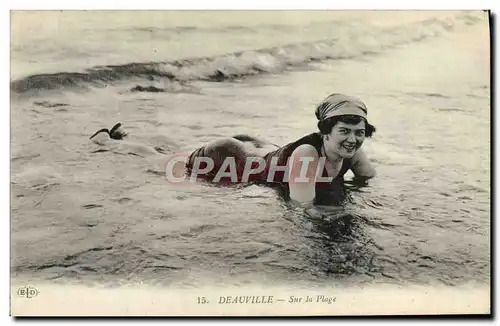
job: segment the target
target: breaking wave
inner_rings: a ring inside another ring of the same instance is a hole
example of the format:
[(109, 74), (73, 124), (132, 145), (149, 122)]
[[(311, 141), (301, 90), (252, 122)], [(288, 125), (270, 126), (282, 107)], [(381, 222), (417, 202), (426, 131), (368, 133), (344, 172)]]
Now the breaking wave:
[(438, 36), (464, 26), (473, 24), (482, 19), (473, 13), (463, 13), (453, 18), (441, 19), (434, 18), (419, 22), (390, 28), (373, 27), (369, 29), (348, 31), (344, 29), (332, 38), (309, 42), (299, 43), (267, 48), (229, 53), (210, 57), (189, 58), (185, 59), (161, 62), (144, 62), (115, 65), (98, 66), (86, 69), (81, 72), (63, 72), (31, 75), (11, 82), (11, 91), (18, 93), (68, 88), (83, 86), (105, 87), (115, 81), (137, 78), (148, 80), (154, 80), (158, 78), (181, 82), (186, 82), (200, 80), (221, 82), (266, 73), (279, 73), (291, 68), (314, 62), (339, 59), (350, 59), (366, 55), (376, 54), (389, 48)]

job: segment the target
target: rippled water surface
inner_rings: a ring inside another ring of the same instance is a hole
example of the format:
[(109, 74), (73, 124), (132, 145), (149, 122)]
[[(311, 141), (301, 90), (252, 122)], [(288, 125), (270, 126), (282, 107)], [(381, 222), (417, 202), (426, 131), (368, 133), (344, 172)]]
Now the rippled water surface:
[[(329, 12), (244, 14), (207, 13), (175, 14), (170, 12), (140, 13), (132, 20), (129, 13), (95, 13), (13, 14), (11, 98), (11, 229), (13, 277), (35, 280), (114, 284), (129, 282), (195, 287), (204, 284), (270, 284), (291, 282), (312, 286), (332, 282), (336, 284), (412, 283), (457, 285), (471, 282), (490, 283), (490, 134), (489, 31), (487, 18), (483, 12), (355, 13)], [(348, 184), (350, 202), (339, 208), (317, 207), (324, 214), (316, 219), (282, 201), (273, 190), (262, 186), (220, 187), (203, 183), (180, 188), (168, 184), (155, 170), (165, 156), (150, 149), (158, 146), (166, 154), (188, 151), (209, 141), (245, 132), (283, 145), (317, 129), (313, 106), (332, 91), (358, 96), (368, 104), (370, 121), (378, 131), (363, 145), (379, 174), (364, 187)], [(129, 135), (125, 141), (96, 145), (88, 139), (98, 129), (109, 127), (120, 121)]]

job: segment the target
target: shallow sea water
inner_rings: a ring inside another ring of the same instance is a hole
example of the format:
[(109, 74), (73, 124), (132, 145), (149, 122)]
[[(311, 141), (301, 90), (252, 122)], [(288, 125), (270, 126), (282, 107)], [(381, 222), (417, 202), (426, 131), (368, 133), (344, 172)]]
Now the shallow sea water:
[[(129, 20), (115, 13), (94, 15), (53, 13), (52, 25), (42, 24), (51, 17), (37, 16), (45, 30), (29, 34), (38, 20), (13, 15), (11, 99), (11, 267), (14, 278), (54, 282), (117, 285), (134, 282), (190, 288), (206, 285), (293, 284), (306, 286), (380, 284), (433, 284), (458, 285), (472, 282), (490, 284), (490, 73), (488, 20), (484, 13), (444, 13), (396, 14), (284, 13), (273, 15), (202, 13), (185, 16), (159, 12)], [(261, 186), (219, 187), (207, 183), (175, 188), (154, 170), (164, 155), (147, 150), (159, 146), (167, 155), (187, 151), (219, 138), (246, 133), (283, 145), (317, 129), (313, 106), (332, 91), (358, 96), (369, 106), (369, 120), (378, 130), (363, 146), (379, 174), (364, 187), (349, 186), (349, 203), (341, 208), (324, 208), (323, 218), (313, 218), (282, 201), (274, 190)], [(96, 145), (88, 139), (97, 129), (108, 128), (119, 121), (129, 134), (126, 141)], [(154, 86), (159, 92), (132, 92), (135, 86)]]

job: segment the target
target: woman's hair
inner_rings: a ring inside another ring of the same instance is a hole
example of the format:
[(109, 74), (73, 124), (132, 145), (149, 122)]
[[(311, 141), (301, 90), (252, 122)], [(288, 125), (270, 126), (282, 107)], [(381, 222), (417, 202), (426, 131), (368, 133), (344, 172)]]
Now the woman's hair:
[(356, 125), (362, 121), (365, 121), (365, 133), (366, 137), (371, 137), (376, 130), (374, 126), (368, 123), (366, 119), (362, 117), (354, 115), (344, 115), (340, 116), (335, 116), (318, 122), (318, 128), (322, 134), (329, 134), (334, 126), (339, 122), (343, 122), (343, 123)]

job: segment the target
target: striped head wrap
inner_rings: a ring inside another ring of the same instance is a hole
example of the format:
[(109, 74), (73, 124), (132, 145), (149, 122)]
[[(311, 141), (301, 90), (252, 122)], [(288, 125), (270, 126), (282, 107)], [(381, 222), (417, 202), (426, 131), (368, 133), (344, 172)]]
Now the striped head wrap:
[(316, 108), (315, 112), (317, 119), (321, 121), (327, 119), (331, 117), (345, 115), (354, 115), (362, 117), (366, 119), (367, 115), (367, 108), (365, 104), (359, 99), (354, 97), (336, 93), (330, 95), (321, 102)]

